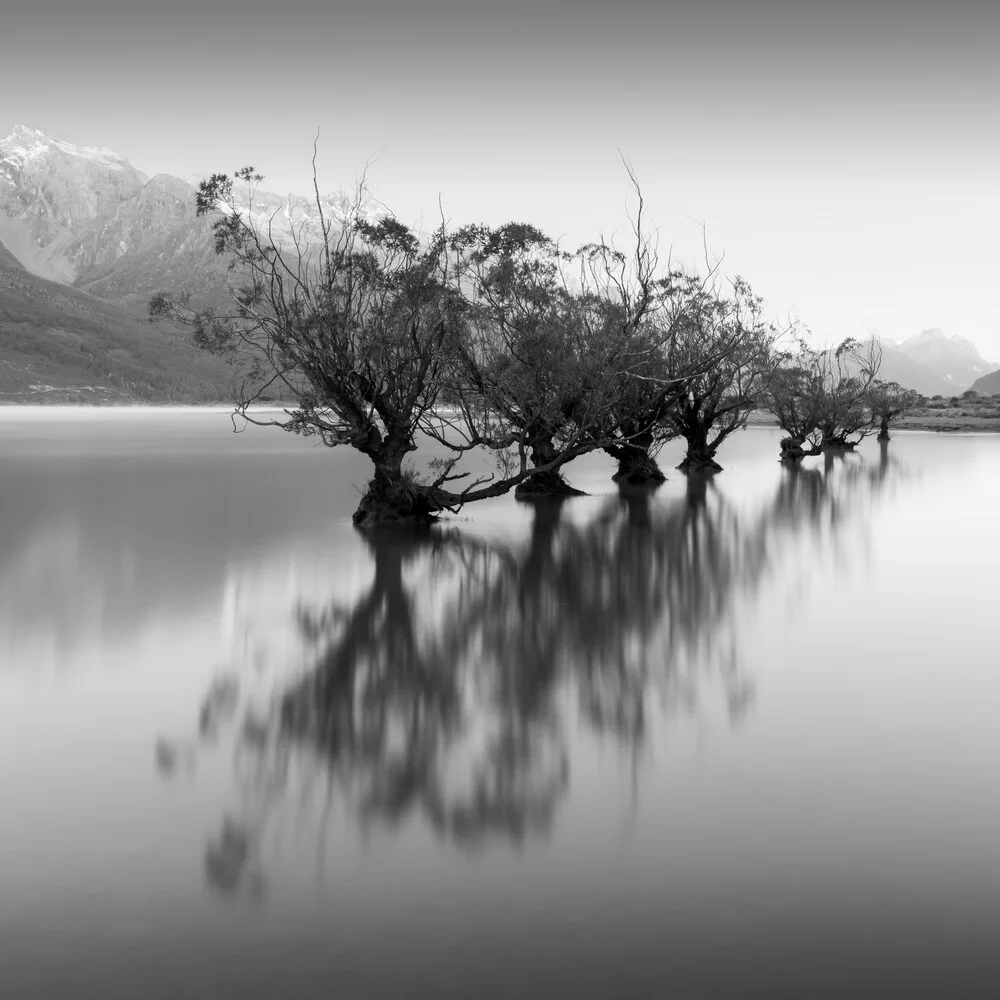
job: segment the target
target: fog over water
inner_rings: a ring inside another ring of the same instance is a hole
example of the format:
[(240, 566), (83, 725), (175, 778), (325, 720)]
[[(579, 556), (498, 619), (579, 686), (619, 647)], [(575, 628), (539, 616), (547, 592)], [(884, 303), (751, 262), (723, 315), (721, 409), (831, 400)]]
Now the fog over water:
[[(349, 520), (369, 469), (360, 457), (259, 427), (234, 435), (224, 412), (0, 410), (0, 997), (511, 997), (992, 996), (1000, 964), (994, 941), (1000, 916), (1000, 680), (995, 665), (1000, 438), (898, 433), (887, 448), (866, 441), (854, 455), (780, 467), (777, 429), (749, 428), (719, 453), (727, 471), (706, 483), (674, 473), (655, 495), (618, 492), (609, 461), (592, 455), (569, 466), (571, 480), (590, 494), (558, 506), (520, 504), (510, 496), (471, 506), (429, 532), (356, 533)], [(668, 445), (660, 465), (672, 470), (682, 450)]]

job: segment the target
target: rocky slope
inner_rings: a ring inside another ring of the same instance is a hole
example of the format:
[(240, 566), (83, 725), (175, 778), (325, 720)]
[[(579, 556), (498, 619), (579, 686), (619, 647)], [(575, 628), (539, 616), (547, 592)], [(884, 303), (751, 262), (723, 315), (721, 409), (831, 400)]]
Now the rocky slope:
[(0, 140), (0, 242), (34, 274), (69, 284), (82, 272), (124, 250), (99, 236), (105, 228), (105, 222), (122, 205), (138, 197), (148, 178), (111, 150), (96, 147), (76, 146), (25, 126), (16, 126), (9, 135)]

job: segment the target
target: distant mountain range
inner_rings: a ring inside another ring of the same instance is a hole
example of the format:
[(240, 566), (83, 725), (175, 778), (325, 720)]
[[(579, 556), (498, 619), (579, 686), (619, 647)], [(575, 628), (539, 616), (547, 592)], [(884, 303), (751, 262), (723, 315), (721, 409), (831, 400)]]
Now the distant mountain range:
[[(111, 149), (73, 144), (35, 129), (17, 125), (0, 143), (0, 402), (18, 400), (199, 401), (228, 399), (228, 376), (222, 363), (192, 347), (185, 331), (148, 323), (145, 310), (153, 292), (189, 293), (196, 306), (230, 301), (228, 261), (215, 255), (210, 220), (195, 216), (196, 188), (192, 181), (163, 174), (148, 177)], [(982, 358), (971, 341), (930, 328), (898, 344), (883, 342), (882, 376), (927, 395), (955, 395), (1000, 367)], [(244, 195), (235, 195), (235, 206), (272, 230), (276, 242), (288, 241), (293, 232), (310, 243), (322, 232), (314, 198), (257, 191), (251, 207)], [(349, 198), (336, 192), (321, 199), (324, 217), (335, 223), (344, 218)]]
[(1000, 363), (988, 361), (981, 356), (972, 341), (958, 336), (946, 336), (939, 328), (929, 328), (899, 343), (882, 341), (883, 360), (880, 374), (883, 379), (897, 382), (928, 396), (940, 395), (949, 397), (961, 393), (984, 375), (999, 368)]

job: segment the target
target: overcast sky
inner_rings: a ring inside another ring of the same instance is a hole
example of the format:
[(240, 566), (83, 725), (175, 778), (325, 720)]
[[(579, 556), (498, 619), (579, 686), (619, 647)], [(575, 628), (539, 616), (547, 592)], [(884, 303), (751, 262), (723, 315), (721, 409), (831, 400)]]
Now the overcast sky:
[(618, 150), (633, 162), (664, 251), (693, 262), (703, 236), (729, 272), (744, 274), (778, 317), (794, 313), (826, 343), (873, 330), (897, 340), (930, 326), (972, 338), (988, 358), (1000, 362), (1000, 321), (994, 303), (1000, 253), (1000, 4), (839, 2), (711, 0), (683, 4), (530, 0), (360, 0), (350, 5), (317, 0), (28, 0), (4, 11), (0, 33), (0, 133), (21, 122), (81, 144), (110, 145), (147, 173), (194, 174), (256, 165), (270, 190), (309, 192), (312, 139), (319, 128), (321, 188), (349, 187), (369, 157), (378, 156), (369, 174), (378, 196), (406, 221), (434, 223), (440, 202), (452, 222), (530, 220), (569, 245), (627, 229), (628, 186)]

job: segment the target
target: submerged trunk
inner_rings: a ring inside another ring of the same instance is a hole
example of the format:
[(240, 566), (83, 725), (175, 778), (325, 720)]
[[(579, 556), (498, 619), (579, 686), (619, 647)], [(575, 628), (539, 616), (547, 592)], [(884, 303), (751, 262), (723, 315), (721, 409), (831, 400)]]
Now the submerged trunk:
[(831, 434), (823, 436), (821, 447), (822, 450), (851, 450), (861, 441), (852, 441), (848, 440), (847, 435), (839, 434)]
[[(418, 524), (434, 521), (443, 511), (455, 512), (467, 503), (504, 495), (514, 488), (516, 495), (527, 497), (565, 497), (585, 494), (570, 486), (557, 471), (531, 473), (525, 478), (520, 474), (501, 479), (495, 479), (461, 492), (453, 492), (443, 487), (420, 482), (402, 469), (403, 458), (413, 448), (405, 447), (389, 448), (375, 459), (375, 472), (352, 518), (355, 526), (365, 529), (385, 524), (404, 523)], [(535, 449), (532, 463), (537, 466), (543, 465), (545, 456)], [(558, 457), (558, 453), (551, 449), (552, 460)]]
[(442, 507), (436, 496), (437, 491), (418, 483), (401, 471), (401, 462), (381, 462), (376, 464), (375, 472), (353, 516), (353, 523), (359, 527), (369, 527), (379, 524), (404, 521), (415, 522), (431, 520)]
[(611, 480), (622, 485), (658, 485), (667, 479), (647, 448), (636, 444), (625, 444), (605, 449), (608, 454), (617, 460), (618, 468)]
[(441, 491), (420, 482), (410, 473), (403, 471), (403, 461), (415, 448), (409, 436), (398, 433), (387, 433), (380, 447), (372, 456), (375, 468), (373, 476), (353, 516), (355, 526), (365, 528), (384, 523), (407, 522), (417, 523), (430, 521), (445, 505)]
[(811, 444), (806, 448), (806, 437), (792, 435), (781, 440), (780, 445), (780, 462), (787, 464), (799, 463), (804, 457), (819, 455), (822, 449), (818, 448)]
[(890, 440), (889, 427), (889, 419), (885, 418), (881, 420), (880, 429), (877, 440), (881, 442), (886, 442)]
[(796, 462), (805, 457), (806, 453), (804, 446), (804, 438), (793, 435), (782, 439), (780, 442), (780, 461), (786, 463)]
[(686, 473), (715, 473), (721, 471), (723, 467), (715, 461), (716, 447), (708, 444), (708, 430), (702, 425), (693, 425), (684, 434), (688, 447), (684, 458), (677, 468)]
[[(578, 490), (571, 486), (557, 469), (550, 469), (545, 471), (531, 474), (515, 487), (515, 497), (565, 497), (585, 495), (583, 491)], [(532, 446), (531, 459), (533, 466), (538, 467), (547, 465), (557, 460), (559, 455), (550, 438), (543, 438), (536, 441)]]
[(519, 498), (534, 497), (549, 497), (554, 498), (587, 495), (582, 491), (572, 487), (562, 475), (555, 471), (550, 470), (530, 475), (515, 487), (515, 496)]

